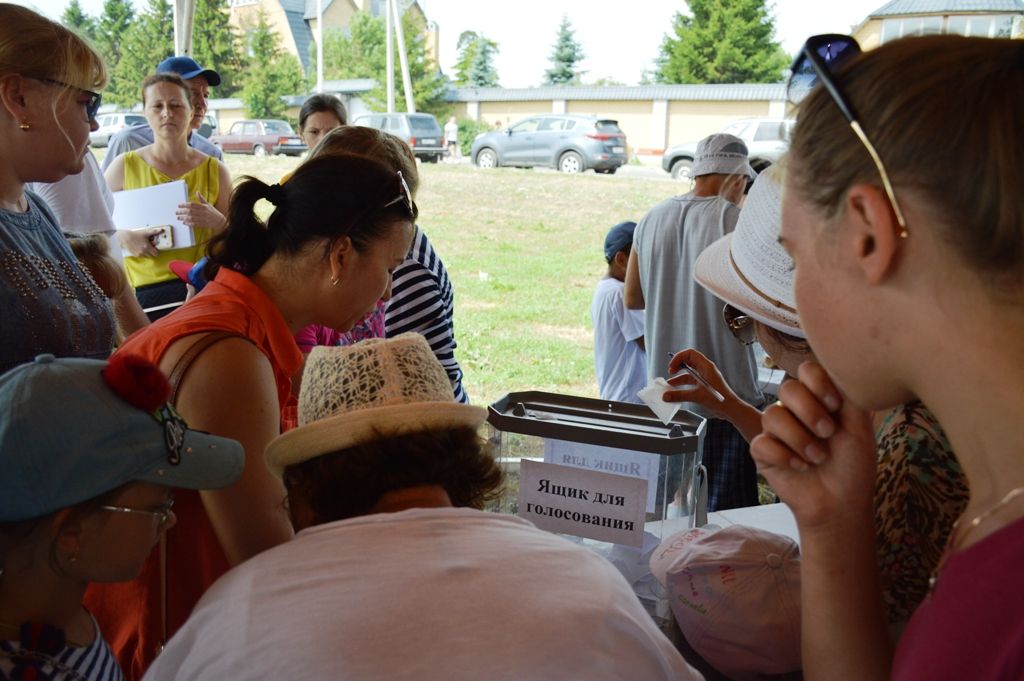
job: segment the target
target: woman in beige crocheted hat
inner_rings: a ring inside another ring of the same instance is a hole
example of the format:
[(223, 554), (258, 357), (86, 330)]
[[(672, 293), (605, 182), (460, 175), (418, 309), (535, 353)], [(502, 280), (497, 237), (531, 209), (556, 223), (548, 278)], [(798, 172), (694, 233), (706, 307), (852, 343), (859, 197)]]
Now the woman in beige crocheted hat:
[(299, 427), (275, 439), (266, 450), (270, 468), (284, 477), (290, 512), (298, 532), (296, 539), (253, 558), (226, 575), (199, 603), (189, 620), (156, 661), (147, 678), (210, 681), (232, 678), (436, 679), (474, 681), (481, 679), (690, 681), (699, 678), (655, 626), (618, 570), (599, 555), (514, 517), (478, 510), (495, 494), (503, 476), (491, 452), (477, 431), (487, 410), (455, 402), (446, 373), (422, 335), (404, 334), (388, 340), (371, 339), (348, 347), (317, 347), (310, 353), (299, 403)]

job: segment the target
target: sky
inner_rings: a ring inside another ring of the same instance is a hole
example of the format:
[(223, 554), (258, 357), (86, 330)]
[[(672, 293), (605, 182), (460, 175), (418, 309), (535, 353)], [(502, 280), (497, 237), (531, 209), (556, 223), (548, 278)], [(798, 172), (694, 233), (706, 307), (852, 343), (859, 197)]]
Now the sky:
[[(440, 59), (443, 72), (453, 76), (458, 36), (465, 30), (476, 31), (497, 42), (500, 49), (495, 64), (501, 87), (529, 87), (541, 84), (562, 16), (568, 17), (586, 57), (580, 66), (584, 71), (584, 83), (606, 78), (628, 85), (637, 85), (644, 70), (651, 69), (664, 35), (669, 31), (674, 14), (686, 8), (684, 0), (628, 0), (618, 3), (607, 0), (516, 0), (505, 2), (490, 0), (418, 0), (429, 20), (436, 22), (440, 32)], [(821, 33), (847, 33), (870, 13), (885, 4), (886, 0), (775, 0), (776, 37), (788, 53), (794, 54), (809, 35)], [(69, 0), (14, 0), (34, 7), (53, 18), (59, 18)], [(80, 0), (85, 11), (95, 16), (102, 11), (102, 0)], [(135, 0), (137, 7), (146, 4)]]

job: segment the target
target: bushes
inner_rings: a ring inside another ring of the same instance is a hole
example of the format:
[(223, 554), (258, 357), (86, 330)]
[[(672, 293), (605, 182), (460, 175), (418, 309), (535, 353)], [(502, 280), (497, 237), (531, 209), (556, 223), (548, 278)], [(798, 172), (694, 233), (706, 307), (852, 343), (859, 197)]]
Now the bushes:
[(477, 135), (483, 132), (489, 132), (495, 128), (484, 122), (470, 119), (457, 119), (459, 145), (463, 156), (468, 157), (474, 140)]

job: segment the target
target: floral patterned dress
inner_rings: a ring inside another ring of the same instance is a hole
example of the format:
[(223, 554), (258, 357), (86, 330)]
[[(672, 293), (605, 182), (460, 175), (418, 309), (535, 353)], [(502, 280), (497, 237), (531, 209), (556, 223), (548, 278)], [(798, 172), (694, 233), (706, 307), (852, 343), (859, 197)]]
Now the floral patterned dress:
[(930, 578), (938, 564), (953, 524), (965, 509), (969, 496), (967, 482), (942, 429), (931, 413), (919, 401), (900, 406), (887, 413), (876, 435), (879, 456), (875, 497), (875, 523), (884, 602), (890, 627), (900, 632), (928, 591)]

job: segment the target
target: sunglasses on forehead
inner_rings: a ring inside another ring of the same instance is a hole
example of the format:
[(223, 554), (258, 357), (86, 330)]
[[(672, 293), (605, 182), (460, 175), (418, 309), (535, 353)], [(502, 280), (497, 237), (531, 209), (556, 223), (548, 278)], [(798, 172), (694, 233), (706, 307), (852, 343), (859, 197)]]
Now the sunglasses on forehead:
[(909, 234), (904, 215), (898, 202), (888, 173), (875, 147), (862, 128), (851, 104), (833, 78), (833, 74), (850, 60), (861, 53), (861, 48), (853, 37), (836, 34), (824, 34), (810, 37), (795, 59), (791, 69), (791, 74), (787, 87), (787, 98), (793, 105), (799, 105), (818, 83), (825, 88), (872, 159), (881, 179), (883, 187), (901, 229), (900, 236), (905, 239)]
[(89, 97), (89, 100), (84, 104), (88, 118), (91, 121), (95, 119), (102, 102), (102, 94), (74, 86), (54, 79), (29, 76), (27, 78), (58, 87), (75, 90)]

